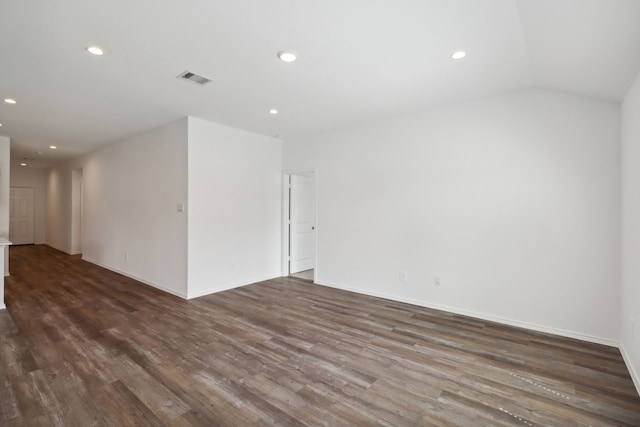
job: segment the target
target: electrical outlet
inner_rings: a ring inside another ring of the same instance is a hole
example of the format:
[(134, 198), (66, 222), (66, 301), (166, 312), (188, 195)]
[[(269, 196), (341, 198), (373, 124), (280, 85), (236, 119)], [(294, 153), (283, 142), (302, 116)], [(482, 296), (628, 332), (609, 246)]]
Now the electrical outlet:
[(438, 276), (434, 276), (433, 281), (434, 286), (440, 286), (440, 277)]
[(631, 334), (631, 338), (635, 338), (635, 320), (632, 318), (631, 317), (630, 324)]
[(125, 252), (124, 255), (124, 260), (127, 261), (128, 261), (129, 257), (128, 252)]
[(405, 271), (400, 271), (399, 274), (399, 280), (402, 281), (407, 281), (407, 272)]

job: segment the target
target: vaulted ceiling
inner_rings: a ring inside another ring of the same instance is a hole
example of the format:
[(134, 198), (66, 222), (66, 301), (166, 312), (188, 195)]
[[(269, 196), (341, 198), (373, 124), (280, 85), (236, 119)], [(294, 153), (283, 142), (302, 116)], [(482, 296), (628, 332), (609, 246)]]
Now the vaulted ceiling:
[[(125, 2), (109, 0), (1, 0), (0, 5), (0, 98), (15, 98), (15, 106), (0, 102), (0, 134), (12, 137), (12, 164), (27, 158), (30, 166), (44, 166), (188, 115), (264, 134), (285, 138), (354, 123), (531, 87), (547, 88), (619, 103), (640, 69), (640, 0), (138, 0)], [(205, 86), (182, 81), (175, 76), (187, 70), (214, 80)], [(281, 50), (296, 51), (298, 61), (286, 64), (275, 56)], [(101, 57), (90, 55), (84, 48), (98, 44), (106, 53)], [(451, 60), (451, 54), (460, 49), (468, 53), (462, 60)], [(268, 113), (274, 107), (278, 115)]]

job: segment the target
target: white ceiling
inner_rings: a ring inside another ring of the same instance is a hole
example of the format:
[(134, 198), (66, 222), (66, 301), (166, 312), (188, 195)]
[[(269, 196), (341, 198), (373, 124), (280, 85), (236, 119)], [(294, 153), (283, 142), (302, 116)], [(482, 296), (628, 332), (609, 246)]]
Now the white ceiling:
[[(0, 102), (0, 134), (12, 137), (12, 164), (26, 157), (30, 166), (43, 166), (189, 115), (268, 135), (289, 136), (320, 131), (350, 123), (371, 120), (438, 105), (448, 104), (527, 87), (542, 87), (619, 102), (640, 70), (640, 0), (132, 0), (1, 0), (0, 5), (0, 98), (13, 97), (19, 102), (15, 106)], [(185, 69), (212, 78), (214, 82), (202, 87), (175, 79)], [(299, 53), (299, 60), (289, 65), (278, 60), (275, 53), (286, 48)], [(103, 47), (106, 53), (102, 58), (90, 55), (83, 49), (92, 43)], [(461, 61), (450, 60), (450, 54), (460, 48), (469, 54)], [(267, 111), (276, 107), (281, 113), (273, 117)], [(52, 143), (59, 147), (55, 152), (47, 148)]]

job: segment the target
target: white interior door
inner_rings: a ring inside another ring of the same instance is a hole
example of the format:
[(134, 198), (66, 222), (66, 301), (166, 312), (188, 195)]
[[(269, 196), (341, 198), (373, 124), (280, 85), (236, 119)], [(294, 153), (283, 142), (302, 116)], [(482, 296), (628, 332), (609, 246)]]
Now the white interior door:
[(35, 213), (34, 207), (35, 193), (34, 188), (10, 187), (10, 222), (9, 239), (14, 245), (29, 244), (35, 244), (35, 239), (34, 221)]
[(313, 175), (291, 175), (290, 200), (290, 263), (289, 272), (290, 274), (315, 268), (315, 188)]

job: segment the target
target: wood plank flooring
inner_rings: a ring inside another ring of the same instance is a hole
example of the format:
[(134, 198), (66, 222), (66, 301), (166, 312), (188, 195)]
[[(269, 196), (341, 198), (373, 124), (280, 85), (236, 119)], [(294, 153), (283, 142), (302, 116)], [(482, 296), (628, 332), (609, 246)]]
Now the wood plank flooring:
[(322, 287), (292, 278), (267, 281), (187, 302), (45, 246), (11, 247), (12, 276), (6, 280), (6, 311), (0, 311), (0, 426), (350, 426), (640, 426), (640, 400), (617, 349), (528, 331), (433, 310)]

